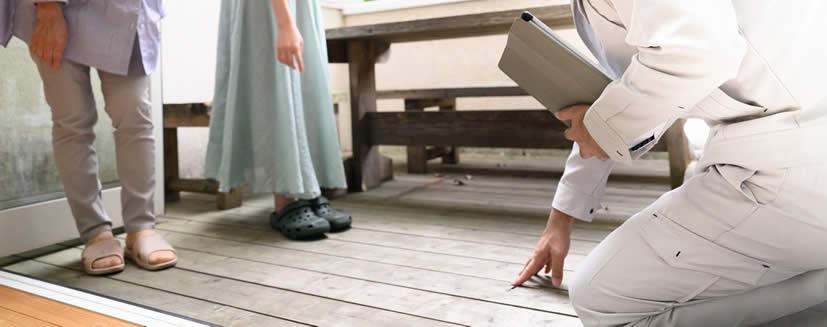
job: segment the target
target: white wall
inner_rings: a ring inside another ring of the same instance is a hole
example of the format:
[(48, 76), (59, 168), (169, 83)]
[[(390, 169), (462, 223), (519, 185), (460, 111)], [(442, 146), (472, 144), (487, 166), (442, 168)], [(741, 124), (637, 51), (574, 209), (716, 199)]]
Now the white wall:
[(194, 103), (212, 101), (215, 76), (215, 67), (220, 0), (176, 0), (164, 2), (168, 13), (162, 24), (163, 97), (164, 103)]

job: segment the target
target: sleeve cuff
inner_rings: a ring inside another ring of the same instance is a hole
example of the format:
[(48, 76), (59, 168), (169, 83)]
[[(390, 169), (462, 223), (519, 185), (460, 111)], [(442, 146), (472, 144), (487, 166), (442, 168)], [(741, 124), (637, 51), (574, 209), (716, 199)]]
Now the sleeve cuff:
[(552, 205), (553, 208), (582, 221), (591, 222), (596, 214), (598, 210), (602, 209), (599, 198), (595, 197), (591, 194), (582, 192), (562, 182), (558, 184)]
[(589, 133), (598, 144), (608, 155), (611, 159), (617, 162), (630, 163), (633, 159), (632, 155), (629, 148), (625, 143), (620, 135), (604, 120), (600, 116), (593, 108), (588, 110), (584, 118), (584, 124)]

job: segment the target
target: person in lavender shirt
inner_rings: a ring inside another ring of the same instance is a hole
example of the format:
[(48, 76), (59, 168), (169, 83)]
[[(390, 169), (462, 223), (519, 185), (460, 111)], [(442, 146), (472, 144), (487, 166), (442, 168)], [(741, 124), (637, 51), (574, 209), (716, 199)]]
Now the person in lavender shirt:
[[(150, 75), (156, 68), (159, 56), (160, 32), (158, 23), (164, 15), (162, 0), (25, 0), (5, 1), (0, 6), (0, 44), (5, 45), (11, 34), (27, 42), (42, 79), (46, 100), (52, 110), (54, 154), (67, 199), (85, 247), (82, 256), (83, 266), (87, 273), (97, 275), (118, 272), (124, 269), (125, 255), (145, 269), (157, 270), (173, 266), (177, 261), (175, 250), (158, 234), (153, 231), (155, 221), (152, 198), (155, 185), (155, 143), (149, 94)], [(95, 137), (93, 130), (97, 117), (90, 79), (90, 68), (95, 68), (99, 76), (108, 114), (115, 128), (117, 170), (120, 178), (123, 214), (127, 234), (126, 247), (112, 237), (111, 222), (102, 205), (97, 156), (93, 144)]]

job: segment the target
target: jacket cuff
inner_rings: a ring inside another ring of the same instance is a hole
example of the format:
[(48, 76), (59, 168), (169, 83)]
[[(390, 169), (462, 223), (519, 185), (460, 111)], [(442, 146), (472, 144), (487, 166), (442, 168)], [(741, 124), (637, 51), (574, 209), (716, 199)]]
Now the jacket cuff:
[(584, 120), (584, 124), (589, 133), (601, 148), (611, 159), (617, 162), (630, 163), (633, 159), (628, 145), (626, 145), (621, 136), (601, 117), (597, 111), (592, 108), (587, 111)]
[(591, 194), (582, 192), (562, 182), (559, 182), (552, 204), (553, 208), (582, 221), (591, 222), (599, 209), (603, 209), (599, 199)]

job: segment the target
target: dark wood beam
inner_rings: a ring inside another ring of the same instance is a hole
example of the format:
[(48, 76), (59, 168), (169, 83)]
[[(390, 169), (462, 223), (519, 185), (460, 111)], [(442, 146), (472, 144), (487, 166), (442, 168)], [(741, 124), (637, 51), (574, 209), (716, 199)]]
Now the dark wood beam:
[(195, 103), (193, 104), (165, 104), (163, 108), (164, 128), (191, 127), (209, 127), (209, 114), (210, 108), (204, 104)]
[(481, 87), (459, 88), (424, 89), (402, 90), (383, 90), (377, 91), (377, 99), (395, 99), (418, 100), (440, 99), (449, 98), (478, 97), (526, 96), (528, 96), (527, 92), (521, 88), (516, 86), (510, 86), (508, 87)]
[(405, 42), (490, 35), (507, 33), (512, 23), (523, 11), (527, 10), (551, 27), (569, 27), (573, 25), (572, 13), (570, 5), (556, 5), (541, 7), (466, 15), (371, 25), (343, 27), (326, 30), (328, 42), (370, 39), (388, 42)]
[(448, 111), (426, 112), (395, 112), (369, 113), (366, 118), (366, 125), (370, 131), (370, 143), (376, 145), (417, 145), (491, 147), (539, 148), (570, 148), (571, 143), (563, 138), (562, 132), (566, 127), (549, 112), (541, 110), (508, 110), (506, 111)]

